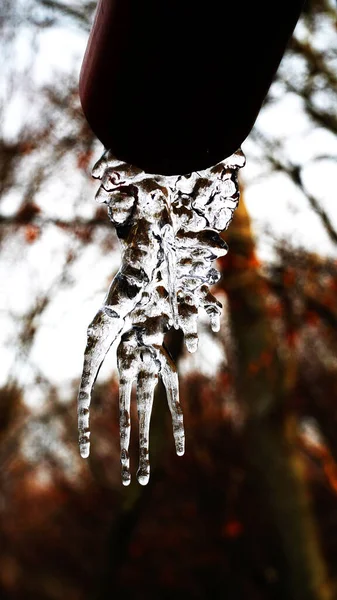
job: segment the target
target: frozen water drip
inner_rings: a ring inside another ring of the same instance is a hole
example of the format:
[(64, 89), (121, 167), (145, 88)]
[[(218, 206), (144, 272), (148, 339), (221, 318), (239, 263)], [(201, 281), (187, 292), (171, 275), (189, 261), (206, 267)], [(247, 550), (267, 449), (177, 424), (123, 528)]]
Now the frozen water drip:
[[(159, 378), (163, 381), (172, 418), (174, 440), (177, 454), (183, 456), (185, 442), (183, 418), (179, 397), (178, 377), (175, 365), (163, 344), (164, 336), (172, 327), (182, 330), (188, 352), (196, 352), (198, 344), (198, 317), (203, 308), (207, 314), (213, 331), (220, 331), (221, 304), (210, 291), (210, 286), (219, 281), (220, 275), (212, 265), (213, 261), (227, 253), (227, 245), (218, 233), (229, 227), (239, 200), (238, 171), (245, 163), (243, 152), (239, 150), (210, 169), (181, 176), (164, 176), (150, 174), (114, 158), (107, 150), (93, 168), (93, 176), (101, 181), (95, 200), (107, 205), (109, 218), (115, 227), (122, 246), (122, 264), (111, 284), (103, 305), (98, 311), (88, 329), (83, 369), (78, 398), (78, 419), (80, 452), (82, 457), (88, 457), (90, 448), (89, 410), (92, 389), (100, 367), (112, 343), (120, 337), (117, 353), (117, 360), (120, 383), (119, 393), (120, 435), (122, 479), (123, 485), (129, 485), (131, 479), (129, 453), (130, 429), (130, 405), (132, 386), (136, 384), (139, 427), (139, 466), (136, 477), (141, 485), (147, 484), (150, 474), (149, 449), (149, 432), (154, 393)], [(131, 326), (128, 330), (125, 325), (126, 316)]]

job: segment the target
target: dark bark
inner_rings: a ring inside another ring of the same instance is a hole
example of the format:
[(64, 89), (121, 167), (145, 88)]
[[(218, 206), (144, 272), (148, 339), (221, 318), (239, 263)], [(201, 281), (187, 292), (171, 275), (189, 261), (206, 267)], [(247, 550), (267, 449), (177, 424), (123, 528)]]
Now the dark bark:
[(281, 349), (268, 317), (266, 302), (269, 287), (260, 275), (255, 253), (254, 242), (249, 218), (242, 198), (240, 205), (226, 238), (230, 247), (228, 260), (224, 261), (223, 285), (228, 295), (233, 334), (237, 350), (238, 376), (238, 393), (246, 414), (245, 437), (247, 457), (260, 492), (261, 510), (268, 510), (278, 531), (279, 541), (284, 559), (284, 577), (287, 590), (287, 597), (293, 600), (326, 600), (332, 597), (312, 512), (310, 497), (306, 486), (302, 462), (295, 445), (297, 432), (295, 418), (289, 409), (289, 402), (296, 379), (296, 359)]

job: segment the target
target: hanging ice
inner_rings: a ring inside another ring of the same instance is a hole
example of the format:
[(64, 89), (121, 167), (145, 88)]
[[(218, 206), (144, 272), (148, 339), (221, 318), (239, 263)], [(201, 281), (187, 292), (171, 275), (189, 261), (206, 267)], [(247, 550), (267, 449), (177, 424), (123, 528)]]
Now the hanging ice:
[[(100, 367), (112, 343), (120, 336), (117, 353), (120, 382), (119, 402), (122, 481), (127, 486), (131, 479), (129, 467), (130, 405), (132, 385), (136, 382), (139, 425), (139, 466), (137, 474), (138, 481), (144, 485), (148, 482), (150, 473), (149, 454), (149, 428), (155, 387), (160, 376), (166, 389), (168, 403), (171, 413), (177, 455), (184, 454), (184, 435), (183, 418), (179, 398), (178, 378), (175, 366), (163, 345), (164, 334), (172, 327), (183, 330), (187, 350), (195, 352), (198, 344), (197, 324), (200, 309), (204, 309), (209, 317), (212, 330), (218, 332), (220, 325), (221, 303), (210, 293), (209, 286), (217, 282), (221, 276), (212, 266), (213, 260), (227, 253), (227, 246), (218, 233), (228, 228), (239, 199), (237, 173), (246, 161), (241, 149), (228, 158), (207, 170), (183, 176), (162, 176), (148, 174), (141, 170), (116, 160), (107, 150), (93, 168), (93, 176), (102, 181), (96, 196), (97, 201), (107, 205), (109, 217), (115, 227), (122, 244), (122, 264), (111, 285), (103, 305), (89, 326), (78, 403), (79, 446), (82, 457), (88, 457), (90, 447), (89, 408), (92, 389)], [(125, 331), (125, 321), (127, 316), (131, 327)]]

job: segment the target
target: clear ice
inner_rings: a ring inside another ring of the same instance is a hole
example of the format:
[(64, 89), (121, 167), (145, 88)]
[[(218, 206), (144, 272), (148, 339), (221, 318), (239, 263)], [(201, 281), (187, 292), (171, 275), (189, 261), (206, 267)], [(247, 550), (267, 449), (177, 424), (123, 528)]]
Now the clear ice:
[(146, 485), (150, 474), (149, 451), (149, 430), (155, 388), (160, 377), (166, 389), (167, 399), (172, 418), (174, 440), (177, 454), (183, 456), (185, 442), (183, 418), (179, 397), (178, 377), (175, 365), (164, 346), (164, 336), (170, 328), (182, 329), (188, 352), (196, 352), (198, 344), (198, 318), (201, 308), (207, 312), (213, 332), (220, 331), (221, 304), (211, 293), (209, 287), (219, 280), (220, 274), (212, 265), (213, 261), (227, 253), (227, 246), (219, 234), (229, 226), (239, 200), (238, 169), (244, 166), (245, 158), (240, 148), (237, 152), (209, 169), (182, 176), (164, 176), (149, 174), (135, 167), (115, 159), (107, 150), (93, 168), (93, 177), (102, 180), (95, 199), (107, 205), (109, 218), (115, 227), (122, 246), (122, 264), (112, 282), (103, 304), (88, 328), (84, 362), (78, 398), (78, 419), (80, 452), (82, 457), (88, 457), (90, 449), (89, 411), (92, 389), (101, 365), (111, 345), (118, 338), (117, 360), (120, 383), (119, 393), (120, 453), (122, 481), (125, 486), (131, 482), (129, 452), (130, 430), (130, 403), (132, 387), (135, 382), (139, 425), (139, 465), (137, 477), (140, 484)]

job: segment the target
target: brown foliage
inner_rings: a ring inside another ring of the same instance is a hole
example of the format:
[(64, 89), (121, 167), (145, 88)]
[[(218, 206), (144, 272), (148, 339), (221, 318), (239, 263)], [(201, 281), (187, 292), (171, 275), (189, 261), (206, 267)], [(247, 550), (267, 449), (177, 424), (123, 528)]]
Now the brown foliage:
[[(181, 375), (181, 393), (187, 433), (187, 453), (182, 459), (175, 456), (163, 389), (158, 389), (152, 422), (151, 445), (152, 479), (146, 490), (133, 483), (127, 491), (121, 488), (119, 473), (118, 421), (118, 388), (116, 380), (95, 387), (92, 415), (93, 447), (89, 462), (79, 460), (76, 441), (75, 388), (66, 401), (30, 358), (34, 342), (56, 290), (67, 290), (72, 285), (73, 267), (89, 243), (99, 244), (103, 256), (113, 252), (117, 244), (101, 206), (90, 216), (83, 217), (78, 208), (83, 200), (83, 181), (88, 181), (95, 140), (83, 117), (77, 98), (77, 75), (45, 85), (34, 92), (40, 118), (25, 124), (16, 139), (0, 139), (0, 192), (3, 202), (14, 191), (13, 208), (0, 213), (2, 252), (15, 248), (8, 272), (14, 267), (16, 249), (21, 260), (50, 227), (66, 237), (64, 268), (47, 290), (40, 290), (30, 302), (24, 315), (8, 310), (8, 320), (14, 324), (10, 342), (15, 350), (12, 376), (0, 392), (0, 595), (7, 600), (101, 600), (122, 594), (124, 598), (224, 598), (239, 600), (322, 600), (336, 594), (337, 570), (337, 414), (336, 261), (293, 247), (285, 240), (275, 242), (277, 260), (272, 264), (261, 264), (244, 205), (225, 237), (231, 249), (220, 265), (224, 276), (218, 290), (227, 295), (229, 318), (228, 331), (218, 337), (228, 357), (213, 380), (196, 371)], [(295, 78), (292, 70), (278, 73), (282, 88), (300, 95), (311, 122), (336, 135), (336, 101), (319, 108), (314, 97), (320, 86), (334, 98), (336, 91), (335, 47), (324, 53), (312, 42), (324, 19), (336, 19), (329, 0), (307, 2), (304, 19), (309, 32), (307, 42), (297, 37), (292, 40), (287, 60), (303, 59), (308, 75)], [(51, 0), (28, 0), (25, 15), (16, 10), (16, 2), (6, 3), (6, 18), (0, 24), (9, 48), (24, 19), (35, 32), (64, 23), (87, 29), (95, 2), (55, 2)], [(304, 193), (332, 243), (337, 241), (333, 215), (303, 186), (302, 165), (290, 160), (281, 144), (255, 130), (254, 135), (268, 169), (286, 173), (296, 189)], [(76, 182), (72, 211), (63, 219), (51, 191), (53, 177), (64, 183), (69, 159)], [(182, 354), (181, 338), (173, 333), (167, 342), (178, 361)], [(36, 389), (44, 399), (42, 407), (29, 408), (30, 393)], [(132, 466), (137, 468), (136, 430), (131, 439)], [(30, 94), (30, 73), (20, 75)], [(51, 194), (50, 209), (43, 200)], [(138, 420), (133, 406), (132, 423)]]

